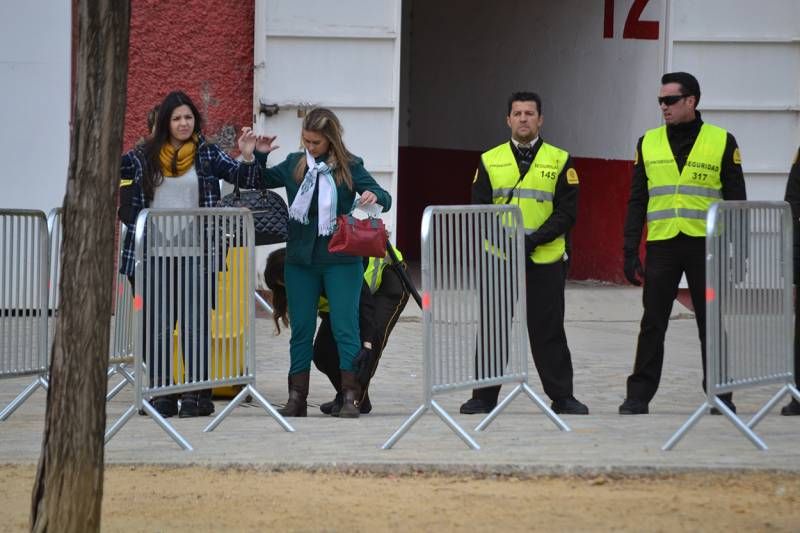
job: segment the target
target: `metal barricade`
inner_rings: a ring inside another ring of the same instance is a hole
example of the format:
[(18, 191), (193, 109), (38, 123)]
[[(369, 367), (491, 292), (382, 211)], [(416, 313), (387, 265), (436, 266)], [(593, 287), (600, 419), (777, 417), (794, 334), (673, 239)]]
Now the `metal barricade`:
[(225, 208), (202, 208), (198, 209), (144, 209), (138, 216), (135, 233), (134, 349), (135, 387), (135, 402), (106, 432), (106, 443), (139, 409), (148, 414), (185, 450), (192, 450), (191, 446), (156, 410), (145, 398), (241, 384), (242, 389), (203, 431), (212, 431), (249, 395), (287, 431), (295, 431), (254, 387), (256, 375), (254, 307), (255, 265), (253, 220), (250, 210)]
[(422, 222), (422, 262), (424, 348), (423, 346), (424, 401), (386, 442), (382, 449), (390, 449), (427, 410), (432, 409), (472, 450), (481, 448), (434, 399), (435, 394), (509, 383), (518, 384), (475, 429), (480, 432), (520, 393), (525, 392), (561, 430), (570, 431), (566, 425), (528, 385), (524, 249), (525, 230), (518, 206), (471, 206), (429, 206), (424, 212)]
[[(766, 450), (768, 446), (751, 430), (787, 393), (800, 400), (800, 394), (794, 384), (794, 356), (793, 251), (791, 210), (786, 202), (725, 201), (713, 205), (708, 213), (706, 243), (706, 283), (707, 399), (663, 446), (663, 450), (669, 450), (714, 406), (759, 449)], [(780, 389), (746, 424), (716, 395), (769, 384), (783, 384)]]
[(0, 421), (5, 420), (41, 386), (46, 389), (48, 385), (47, 374), (49, 357), (48, 328), (48, 282), (50, 255), (47, 219), (42, 211), (3, 209), (0, 213), (0, 379), (34, 375), (35, 379), (7, 406), (0, 412)]
[[(129, 281), (126, 276), (115, 269), (114, 290), (114, 315), (112, 321), (112, 327), (109, 358), (108, 378), (118, 375), (123, 378), (107, 392), (106, 399), (111, 400), (128, 384), (135, 385), (135, 380), (132, 366), (134, 359), (134, 328), (133, 291)], [(122, 261), (122, 254), (127, 233), (127, 225), (120, 223), (117, 260)]]

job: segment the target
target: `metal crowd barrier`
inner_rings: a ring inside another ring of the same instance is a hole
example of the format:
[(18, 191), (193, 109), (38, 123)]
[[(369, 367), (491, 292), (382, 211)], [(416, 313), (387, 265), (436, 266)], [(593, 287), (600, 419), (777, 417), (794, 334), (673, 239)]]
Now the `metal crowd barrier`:
[[(752, 429), (785, 395), (790, 394), (800, 401), (800, 393), (794, 385), (794, 357), (793, 250), (791, 210), (786, 202), (725, 201), (714, 204), (708, 212), (706, 241), (707, 399), (663, 446), (663, 450), (669, 450), (714, 406), (759, 449), (766, 451), (767, 447)], [(782, 384), (780, 389), (746, 424), (716, 395), (771, 384)]]
[[(122, 379), (107, 392), (106, 399), (110, 400), (129, 384), (135, 385), (134, 373), (132, 367), (134, 360), (134, 329), (133, 290), (126, 276), (120, 273), (116, 267), (114, 283), (114, 315), (112, 321), (111, 343), (109, 353), (109, 366), (107, 375), (110, 378), (118, 374)], [(122, 254), (127, 233), (127, 226), (121, 222), (119, 232), (118, 261), (122, 261)]]
[(416, 410), (384, 444), (383, 449), (390, 449), (428, 409), (433, 410), (471, 449), (481, 448), (442, 407), (433, 397), (439, 394), (508, 383), (517, 385), (475, 429), (481, 432), (520, 393), (525, 392), (561, 430), (570, 431), (566, 425), (528, 385), (524, 249), (525, 232), (520, 209), (515, 206), (430, 206), (424, 211), (421, 230), (424, 344), (423, 349), (424, 401)]
[(23, 390), (13, 401), (0, 412), (0, 421), (5, 420), (40, 387), (48, 388), (47, 374), (49, 357), (48, 326), (48, 282), (50, 255), (47, 219), (42, 211), (7, 209), (1, 209), (0, 214), (0, 379), (35, 375), (34, 381)]
[(135, 401), (105, 434), (107, 443), (138, 410), (147, 413), (185, 450), (192, 450), (191, 446), (158, 412), (146, 398), (241, 384), (242, 389), (203, 431), (212, 431), (249, 395), (287, 431), (295, 431), (254, 387), (256, 376), (254, 306), (255, 267), (254, 232), (251, 211), (244, 209), (218, 208), (195, 209), (145, 209), (138, 216), (135, 232), (135, 288), (133, 299), (135, 325), (133, 329)]

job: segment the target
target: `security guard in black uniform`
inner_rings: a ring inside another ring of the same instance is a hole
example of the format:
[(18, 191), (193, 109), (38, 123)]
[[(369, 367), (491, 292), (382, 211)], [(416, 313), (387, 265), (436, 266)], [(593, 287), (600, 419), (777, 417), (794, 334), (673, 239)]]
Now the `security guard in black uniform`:
[[(624, 232), (624, 273), (629, 282), (638, 286), (644, 277), (643, 311), (633, 373), (628, 377), (626, 398), (619, 408), (619, 414), (647, 414), (660, 381), (664, 352), (664, 341), (670, 314), (682, 274), (687, 278), (699, 334), (705, 387), (706, 350), (705, 277), (705, 232), (708, 207), (720, 200), (746, 200), (746, 193), (740, 155), (735, 138), (723, 129), (703, 122), (696, 108), (700, 99), (700, 84), (693, 75), (683, 72), (664, 74), (658, 100), (666, 125), (647, 131), (638, 143)], [(638, 250), (646, 217), (647, 223), (646, 269), (642, 267)], [(719, 397), (735, 412), (730, 393)], [(719, 414), (715, 407), (711, 413)]]
[[(567, 152), (544, 142), (538, 135), (543, 121), (541, 99), (536, 93), (520, 92), (511, 95), (508, 102), (507, 124), (511, 130), (511, 140), (483, 153), (472, 185), (472, 204), (511, 204), (520, 206), (525, 227), (527, 327), (534, 361), (545, 392), (552, 400), (552, 409), (558, 414), (588, 414), (588, 407), (573, 397), (573, 369), (564, 327), (564, 299), (566, 256), (566, 235), (575, 223), (577, 211), (578, 175)], [(501, 386), (494, 386), (474, 390), (471, 399), (461, 405), (460, 412), (464, 414), (489, 413), (496, 405)]]
[[(785, 199), (791, 206), (793, 222), (794, 252), (794, 281), (796, 289), (800, 286), (800, 148), (792, 166), (787, 183), (785, 195)], [(796, 303), (795, 308), (795, 339), (794, 343), (795, 371), (795, 378), (796, 386), (800, 389), (800, 314)], [(781, 409), (781, 414), (785, 416), (800, 416), (800, 402), (793, 397), (791, 401)]]

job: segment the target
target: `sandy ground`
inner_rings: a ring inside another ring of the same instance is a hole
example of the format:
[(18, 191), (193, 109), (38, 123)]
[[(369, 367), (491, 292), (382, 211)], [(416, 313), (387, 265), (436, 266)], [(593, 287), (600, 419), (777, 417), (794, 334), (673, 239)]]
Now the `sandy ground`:
[[(363, 474), (255, 471), (251, 469), (163, 468), (147, 466), (113, 466), (106, 469), (102, 525), (104, 531), (454, 531), (800, 531), (800, 476), (787, 474), (705, 474), (623, 478), (601, 477), (587, 478), (569, 477), (531, 478), (495, 477), (481, 478), (438, 475), (382, 476)], [(0, 532), (26, 530), (34, 466), (2, 466), (0, 470)]]

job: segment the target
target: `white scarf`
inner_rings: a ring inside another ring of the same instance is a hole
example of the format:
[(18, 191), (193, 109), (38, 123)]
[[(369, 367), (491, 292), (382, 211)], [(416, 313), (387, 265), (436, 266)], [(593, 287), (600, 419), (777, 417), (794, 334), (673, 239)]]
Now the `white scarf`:
[(309, 224), (308, 212), (316, 185), (319, 175), (318, 213), (318, 235), (326, 236), (332, 234), (335, 228), (337, 208), (337, 194), (335, 182), (327, 165), (323, 162), (317, 163), (306, 149), (306, 160), (308, 168), (296, 196), (289, 209), (289, 217), (303, 224)]

